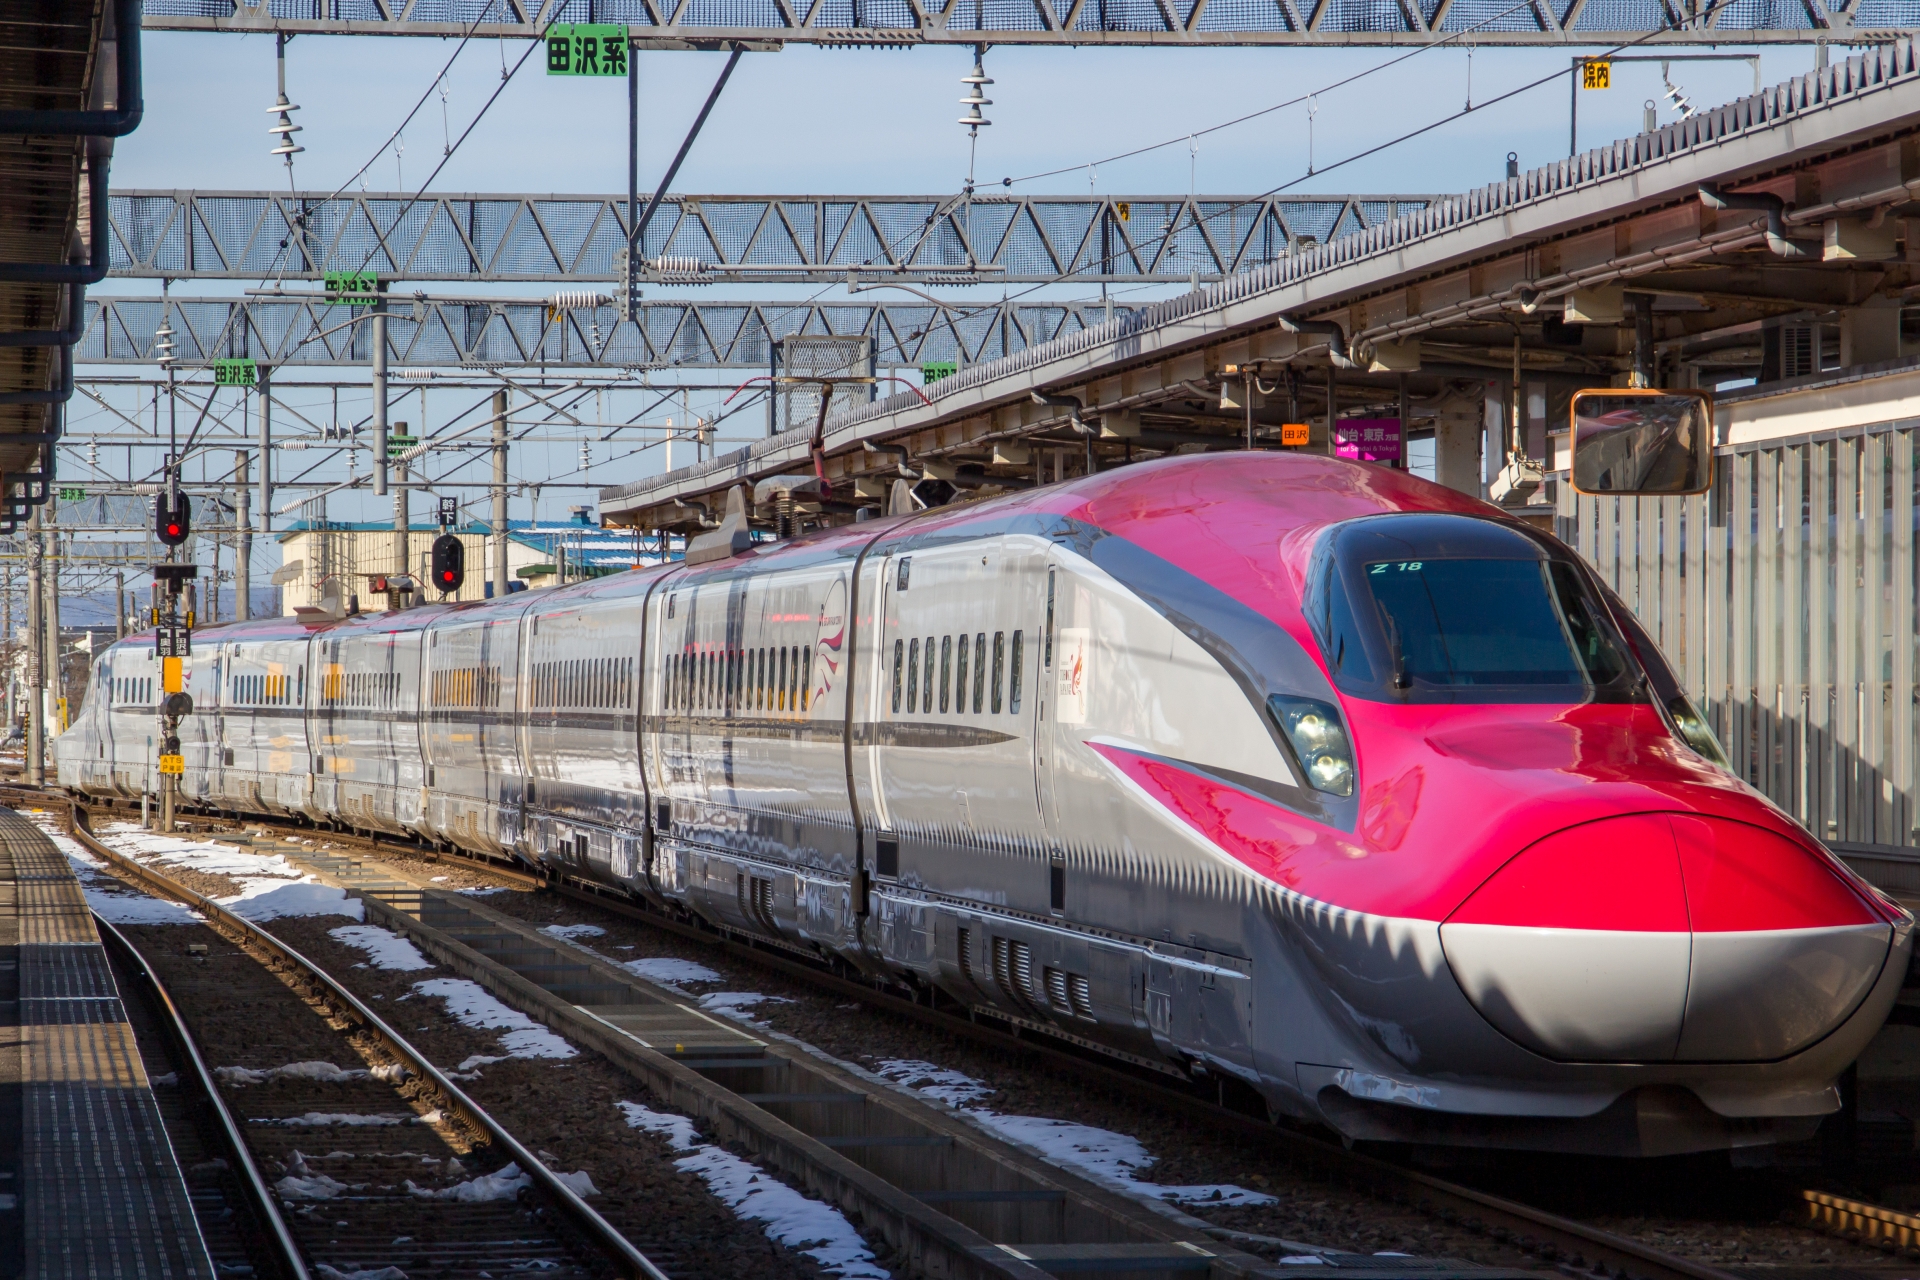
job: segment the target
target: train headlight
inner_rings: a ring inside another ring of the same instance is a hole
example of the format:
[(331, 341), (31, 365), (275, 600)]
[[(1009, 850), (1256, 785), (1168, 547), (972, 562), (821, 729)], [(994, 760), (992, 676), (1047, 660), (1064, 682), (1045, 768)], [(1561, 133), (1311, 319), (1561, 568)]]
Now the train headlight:
[(1352, 746), (1339, 712), (1327, 703), (1311, 699), (1275, 695), (1269, 698), (1270, 711), (1292, 745), (1304, 769), (1309, 786), (1326, 793), (1346, 797), (1353, 793), (1355, 774)]

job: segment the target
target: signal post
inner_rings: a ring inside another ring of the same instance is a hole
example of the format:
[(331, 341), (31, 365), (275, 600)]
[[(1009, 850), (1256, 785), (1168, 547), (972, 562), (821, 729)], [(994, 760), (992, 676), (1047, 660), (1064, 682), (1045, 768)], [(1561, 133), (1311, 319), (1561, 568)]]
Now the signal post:
[[(155, 660), (160, 664), (160, 698), (158, 704), (158, 763), (160, 799), (159, 831), (170, 834), (174, 829), (179, 783), (185, 769), (179, 733), (180, 722), (194, 710), (191, 697), (185, 688), (185, 661), (190, 655), (194, 613), (190, 604), (183, 608), (182, 599), (187, 583), (197, 577), (197, 565), (170, 561), (152, 566), (154, 589)], [(168, 548), (179, 548), (191, 535), (189, 499), (179, 491), (177, 467), (169, 470), (167, 487), (155, 499), (155, 535)]]

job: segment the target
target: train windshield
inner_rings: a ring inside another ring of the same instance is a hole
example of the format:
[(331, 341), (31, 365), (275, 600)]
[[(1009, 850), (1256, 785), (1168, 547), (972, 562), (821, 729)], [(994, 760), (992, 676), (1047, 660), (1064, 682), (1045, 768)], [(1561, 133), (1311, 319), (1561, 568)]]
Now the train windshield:
[(1636, 700), (1643, 697), (1638, 669), (1570, 552), (1509, 526), (1465, 516), (1414, 514), (1368, 518), (1336, 527), (1319, 547), (1307, 604), (1336, 683), (1347, 693), (1381, 701), (1571, 703)]

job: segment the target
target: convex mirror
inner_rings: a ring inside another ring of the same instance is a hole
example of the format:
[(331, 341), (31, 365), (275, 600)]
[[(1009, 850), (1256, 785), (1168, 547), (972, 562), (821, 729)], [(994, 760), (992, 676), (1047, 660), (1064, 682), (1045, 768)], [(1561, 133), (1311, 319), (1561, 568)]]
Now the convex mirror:
[(1577, 492), (1599, 495), (1686, 495), (1704, 492), (1712, 481), (1712, 402), (1705, 392), (1621, 389), (1595, 389), (1576, 392), (1571, 401), (1572, 454), (1571, 479)]

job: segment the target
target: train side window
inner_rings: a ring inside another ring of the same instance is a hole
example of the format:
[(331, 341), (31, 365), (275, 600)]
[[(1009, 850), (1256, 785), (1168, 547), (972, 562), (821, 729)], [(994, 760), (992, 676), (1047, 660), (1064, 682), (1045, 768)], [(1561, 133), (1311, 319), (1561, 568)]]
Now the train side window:
[(789, 695), (788, 702), (788, 710), (798, 712), (801, 708), (800, 647), (792, 646), (788, 651), (790, 656), (788, 682)]
[(954, 702), (955, 714), (965, 714), (967, 710), (967, 692), (969, 668), (969, 636), (963, 632), (958, 638), (955, 667), (957, 674)]
[(1022, 695), (1023, 643), (1023, 630), (1014, 630), (1012, 637), (1010, 658), (1009, 713), (1017, 714), (1021, 711)]
[(904, 641), (897, 638), (894, 643), (893, 650), (891, 698), (891, 709), (894, 714), (899, 714), (902, 704), (902, 688), (904, 660)]
[(972, 696), (972, 712), (977, 715), (983, 712), (985, 685), (985, 675), (987, 655), (986, 634), (976, 632)]
[(906, 686), (906, 710), (910, 714), (917, 709), (918, 701), (919, 638), (910, 640), (907, 661)]
[(756, 708), (763, 711), (771, 709), (771, 683), (769, 675), (770, 659), (770, 650), (764, 646), (756, 650), (755, 688)]
[(788, 653), (785, 647), (781, 647), (776, 654), (776, 709), (781, 712), (788, 711)]
[(949, 707), (949, 700), (952, 652), (952, 637), (949, 635), (941, 637), (940, 675), (938, 703), (938, 709), (941, 714), (947, 714)]
[(933, 711), (935, 672), (935, 638), (929, 635), (926, 639), (926, 646), (924, 656), (924, 680), (923, 699), (921, 709), (924, 715)]
[(911, 557), (903, 557), (899, 563), (897, 575), (897, 585), (896, 589), (903, 592), (909, 589)]
[(1005, 661), (1005, 632), (995, 631), (993, 639), (993, 661), (990, 708), (992, 714), (998, 714), (1002, 711)]
[(1043, 668), (1050, 670), (1052, 666), (1055, 605), (1055, 570), (1050, 567), (1047, 580), (1046, 620), (1043, 638)]
[(812, 648), (801, 649), (802, 661), (801, 690), (801, 708), (803, 712), (810, 711), (811, 699), (811, 656)]

